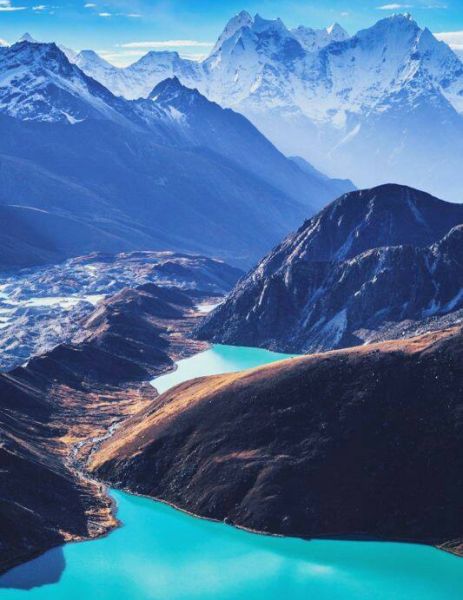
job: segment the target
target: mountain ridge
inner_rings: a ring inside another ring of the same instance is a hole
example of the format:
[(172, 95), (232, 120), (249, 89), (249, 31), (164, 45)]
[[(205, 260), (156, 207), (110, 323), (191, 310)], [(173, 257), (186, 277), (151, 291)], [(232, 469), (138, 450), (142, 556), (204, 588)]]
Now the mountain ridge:
[[(439, 328), (443, 323), (460, 322), (463, 305), (463, 290), (460, 283), (463, 279), (463, 206), (444, 202), (422, 192), (398, 185), (386, 185), (371, 189), (348, 193), (332, 203), (290, 235), (240, 281), (224, 303), (212, 312), (198, 328), (199, 338), (221, 343), (258, 346), (285, 352), (317, 352), (421, 332), (425, 320), (432, 329)], [(428, 321), (431, 316), (437, 320), (433, 325)]]
[(463, 551), (461, 520), (461, 411), (463, 334), (460, 326), (405, 340), (293, 358), (236, 373), (197, 378), (177, 385), (131, 419), (96, 451), (90, 462), (90, 472), (113, 486), (167, 502), (194, 514), (258, 532), (311, 539), (318, 538), (391, 540), (432, 544), (461, 556)]
[[(242, 115), (221, 108), (175, 80), (170, 80), (177, 93), (175, 98), (161, 98), (130, 101), (117, 97), (70, 62), (56, 45), (25, 42), (1, 51), (5, 59), (0, 65), (0, 81), (7, 82), (0, 90), (0, 109), (3, 135), (0, 141), (0, 177), (0, 204), (41, 209), (40, 223), (31, 221), (38, 213), (29, 212), (26, 217), (31, 228), (45, 226), (50, 241), (60, 259), (96, 250), (111, 251), (153, 249), (168, 249), (218, 256), (240, 265), (249, 264), (270, 247), (282, 234), (292, 229), (301, 218), (337, 195), (340, 187), (315, 174), (306, 173), (285, 157)], [(51, 222), (59, 217), (65, 221), (68, 237), (52, 231)], [(79, 222), (85, 235), (79, 245)]]
[[(460, 172), (456, 158), (463, 153), (463, 62), (443, 41), (438, 41), (428, 29), (419, 27), (410, 15), (397, 14), (383, 19), (350, 37), (335, 27), (327, 34), (329, 43), (315, 42), (316, 50), (309, 48), (297, 31), (288, 29), (280, 19), (268, 20), (242, 12), (228, 22), (209, 56), (189, 70), (180, 61), (174, 69), (171, 62), (165, 71), (152, 70), (152, 85), (167, 76), (177, 75), (184, 84), (196, 88), (208, 98), (243, 113), (285, 154), (301, 156), (326, 173), (354, 180), (359, 187), (371, 187), (387, 181), (409, 185), (455, 201), (462, 201)], [(313, 30), (302, 28), (316, 40), (318, 33)], [(133, 95), (147, 94), (146, 90)], [(111, 80), (104, 81), (111, 88)]]

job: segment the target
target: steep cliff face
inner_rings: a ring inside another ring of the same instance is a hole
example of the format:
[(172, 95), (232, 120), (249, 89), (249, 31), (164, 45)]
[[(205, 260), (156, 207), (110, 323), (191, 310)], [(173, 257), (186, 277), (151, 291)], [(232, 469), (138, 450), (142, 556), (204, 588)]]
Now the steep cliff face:
[(91, 461), (91, 470), (101, 478), (123, 488), (165, 500), (193, 513), (265, 532), (308, 537), (333, 536), (372, 536), (386, 539), (415, 540), (462, 552), (463, 468), (463, 331), (456, 328), (399, 342), (393, 342), (291, 359), (240, 373), (201, 378), (180, 385), (162, 395), (145, 411), (131, 420), (98, 450)]
[(1, 480), (0, 519), (0, 572), (66, 541), (89, 538), (100, 535), (116, 525), (110, 500), (101, 486), (80, 473), (82, 464), (95, 445), (111, 431), (111, 426), (148, 405), (155, 396), (154, 389), (146, 382), (154, 376), (172, 367), (174, 360), (201, 349), (203, 345), (185, 339), (197, 316), (194, 299), (188, 294), (173, 288), (160, 288), (152, 284), (145, 284), (134, 290), (126, 289), (104, 302), (88, 317), (80, 323), (80, 339), (71, 344), (62, 344), (47, 353), (32, 359), (25, 366), (0, 375), (0, 435), (2, 442), (0, 449)]
[(424, 323), (428, 329), (441, 328), (449, 322), (461, 322), (463, 303), (463, 206), (444, 202), (417, 190), (397, 185), (385, 185), (377, 188), (346, 194), (308, 221), (258, 264), (247, 276), (240, 280), (225, 302), (216, 309), (199, 328), (199, 337), (218, 342), (258, 346), (293, 352), (312, 352), (350, 346), (365, 342), (413, 334), (423, 329)]

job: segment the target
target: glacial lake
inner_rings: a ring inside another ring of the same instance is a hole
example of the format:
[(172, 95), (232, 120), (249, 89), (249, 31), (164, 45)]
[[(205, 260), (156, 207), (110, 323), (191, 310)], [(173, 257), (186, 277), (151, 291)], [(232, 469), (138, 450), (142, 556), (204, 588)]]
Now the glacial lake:
[[(383, 542), (328, 541), (270, 537), (245, 532), (224, 524), (195, 518), (161, 503), (113, 490), (112, 495), (118, 506), (118, 516), (124, 525), (108, 536), (91, 542), (74, 543), (49, 551), (38, 558), (16, 568), (0, 578), (0, 600), (34, 599), (43, 600), (279, 600), (283, 598), (293, 600), (450, 600), (463, 598), (463, 559), (426, 546)], [(285, 356), (257, 349), (214, 345), (210, 350), (179, 362), (177, 370), (157, 378), (154, 383), (161, 391), (193, 377), (240, 369), (272, 362)]]

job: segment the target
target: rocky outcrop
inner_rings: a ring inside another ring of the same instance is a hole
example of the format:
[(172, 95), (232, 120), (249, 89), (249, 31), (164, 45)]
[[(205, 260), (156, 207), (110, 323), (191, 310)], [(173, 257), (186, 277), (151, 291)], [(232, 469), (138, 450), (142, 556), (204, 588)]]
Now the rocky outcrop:
[(463, 303), (463, 206), (444, 202), (422, 192), (398, 185), (385, 185), (377, 188), (346, 194), (304, 224), (294, 235), (290, 236), (239, 282), (226, 301), (211, 314), (199, 328), (198, 337), (216, 342), (258, 346), (289, 352), (311, 352), (351, 346), (367, 342), (416, 334), (424, 329), (437, 329), (452, 323), (461, 322)]
[(154, 376), (171, 368), (174, 360), (202, 349), (203, 344), (185, 339), (198, 315), (195, 308), (196, 298), (174, 288), (161, 288), (153, 284), (145, 284), (136, 289), (126, 289), (99, 305), (95, 312), (80, 323), (79, 339), (71, 344), (62, 344), (45, 354), (30, 360), (27, 365), (0, 375), (0, 456), (1, 474), (0, 525), (0, 572), (63, 542), (94, 537), (107, 531), (117, 523), (104, 488), (81, 473), (82, 465), (93, 448), (124, 419), (147, 406), (155, 396), (155, 391), (147, 382)]
[(89, 467), (100, 478), (122, 488), (166, 501), (195, 514), (268, 533), (308, 537), (371, 537), (433, 544), (463, 554), (463, 366), (463, 331), (459, 327), (410, 339), (291, 359), (239, 373), (202, 378), (183, 383), (158, 398), (153, 405), (129, 421), (95, 453)]
[(0, 371), (6, 371), (21, 365), (33, 356), (47, 352), (59, 344), (72, 342), (75, 335), (80, 333), (80, 321), (92, 313), (95, 304), (126, 287), (135, 287), (149, 282), (164, 286), (174, 286), (186, 290), (200, 302), (202, 298), (222, 296), (232, 288), (242, 273), (239, 269), (232, 267), (221, 261), (201, 256), (166, 252), (133, 252), (114, 255), (98, 253), (72, 259), (63, 263), (25, 270), (7, 272), (0, 277)]

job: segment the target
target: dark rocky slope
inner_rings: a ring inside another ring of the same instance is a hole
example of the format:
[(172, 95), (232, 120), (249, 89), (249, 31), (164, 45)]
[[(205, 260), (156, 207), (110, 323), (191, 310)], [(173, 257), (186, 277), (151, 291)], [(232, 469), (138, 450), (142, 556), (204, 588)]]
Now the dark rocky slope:
[(0, 472), (1, 489), (0, 508), (0, 572), (65, 541), (83, 539), (100, 535), (116, 525), (110, 501), (103, 488), (80, 473), (80, 465), (99, 439), (107, 435), (113, 425), (147, 406), (156, 394), (147, 382), (154, 376), (172, 367), (174, 360), (203, 348), (200, 343), (185, 339), (198, 315), (194, 308), (195, 300), (187, 292), (146, 284), (134, 290), (126, 289), (100, 305), (93, 314), (80, 323), (80, 340), (72, 344), (62, 344), (43, 355), (30, 360), (27, 365), (0, 375)]
[(463, 206), (444, 202), (417, 190), (397, 185), (385, 185), (372, 189), (346, 194), (304, 224), (295, 234), (290, 236), (239, 282), (226, 301), (211, 314), (199, 328), (198, 337), (218, 342), (258, 346), (290, 352), (311, 352), (351, 346), (366, 342), (414, 334), (424, 329), (441, 328), (451, 322), (461, 322), (463, 300)]
[(197, 379), (178, 386), (157, 399), (154, 404), (127, 423), (93, 457), (90, 468), (100, 478), (124, 489), (162, 499), (199, 515), (264, 532), (309, 537), (341, 536), (351, 538), (361, 536), (399, 540), (414, 540), (463, 553), (463, 331), (455, 328), (411, 339), (292, 359), (244, 372)]

